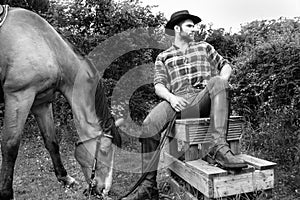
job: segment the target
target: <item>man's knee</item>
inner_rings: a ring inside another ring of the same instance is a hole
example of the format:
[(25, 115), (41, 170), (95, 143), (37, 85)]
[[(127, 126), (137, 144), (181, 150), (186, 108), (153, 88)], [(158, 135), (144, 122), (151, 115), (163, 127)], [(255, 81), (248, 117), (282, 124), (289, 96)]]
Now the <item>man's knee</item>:
[(139, 140), (140, 140), (141, 143), (143, 141), (141, 140), (148, 139), (153, 139), (159, 141), (160, 139), (160, 134), (158, 133), (159, 131), (155, 128), (156, 126), (155, 127), (155, 122), (152, 121), (150, 117), (146, 117), (146, 118), (143, 122), (142, 128), (142, 132)]
[(229, 87), (227, 86), (229, 85), (227, 80), (224, 79), (219, 76), (214, 76), (216, 77), (212, 77), (209, 82), (210, 82), (214, 85), (221, 85), (225, 87)]
[(228, 91), (229, 89), (229, 85), (228, 81), (224, 79), (219, 76), (217, 76), (212, 78), (211, 78), (208, 83), (207, 86), (208, 89), (211, 97), (213, 97), (219, 93), (223, 91)]

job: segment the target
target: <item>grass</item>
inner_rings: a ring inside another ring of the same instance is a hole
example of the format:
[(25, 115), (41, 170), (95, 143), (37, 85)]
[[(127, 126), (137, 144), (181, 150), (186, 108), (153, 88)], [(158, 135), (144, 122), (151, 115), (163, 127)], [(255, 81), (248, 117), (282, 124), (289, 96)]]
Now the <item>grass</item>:
[[(64, 188), (56, 179), (50, 157), (44, 146), (42, 139), (36, 126), (34, 123), (27, 123), (19, 151), (18, 158), (15, 167), (14, 184), (13, 182), (15, 200), (61, 200), (81, 200), (86, 198), (82, 193), (86, 185), (84, 178), (79, 165), (76, 161), (73, 155), (74, 147), (74, 143), (77, 139), (73, 126), (60, 126), (58, 132), (60, 138), (61, 156), (68, 173), (79, 182), (79, 186), (72, 188)], [(116, 156), (116, 169), (114, 174), (113, 185), (109, 196), (113, 199), (116, 199), (127, 192), (140, 176), (141, 160), (139, 154), (139, 142), (131, 138), (127, 139), (125, 138), (124, 142), (125, 146), (123, 152), (119, 151)], [(300, 199), (300, 196), (295, 192), (296, 188), (294, 183), (295, 179), (293, 171), (288, 169), (283, 166), (278, 166), (275, 170), (275, 186), (271, 197), (267, 197), (265, 192), (258, 191), (252, 194), (246, 194), (238, 195), (228, 198), (230, 200), (262, 200), (266, 199), (279, 200), (291, 200)], [(182, 182), (183, 191), (174, 191), (168, 183), (168, 176), (164, 170), (160, 170), (158, 180), (162, 199), (168, 199), (179, 200), (184, 199), (183, 195), (184, 191), (188, 191), (199, 199), (203, 199), (203, 196), (194, 189)], [(0, 156), (0, 164), (2, 158)]]

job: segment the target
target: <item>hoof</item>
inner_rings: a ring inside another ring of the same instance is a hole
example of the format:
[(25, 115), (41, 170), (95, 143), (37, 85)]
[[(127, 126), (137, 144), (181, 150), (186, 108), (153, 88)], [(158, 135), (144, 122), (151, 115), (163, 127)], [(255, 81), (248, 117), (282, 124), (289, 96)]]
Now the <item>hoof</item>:
[(107, 196), (103, 196), (103, 198), (102, 196), (103, 200), (114, 200), (112, 198)]
[(108, 192), (103, 191), (102, 193), (99, 193), (94, 190), (93, 189), (89, 195), (89, 189), (88, 187), (84, 190), (83, 194), (87, 197), (91, 196), (90, 195), (98, 199), (105, 200), (112, 200), (114, 199), (108, 196)]
[(68, 175), (67, 176), (58, 178), (59, 182), (63, 184), (63, 185), (67, 187), (71, 187), (78, 186), (79, 184), (74, 178)]

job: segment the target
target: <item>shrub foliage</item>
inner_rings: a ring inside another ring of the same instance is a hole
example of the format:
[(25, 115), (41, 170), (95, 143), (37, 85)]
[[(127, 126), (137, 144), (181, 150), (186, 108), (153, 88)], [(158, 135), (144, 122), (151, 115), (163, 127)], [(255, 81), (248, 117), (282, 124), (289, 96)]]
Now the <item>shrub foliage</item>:
[(294, 164), (295, 158), (299, 153), (298, 148), (299, 140), (298, 136), (299, 132), (300, 118), (300, 37), (300, 22), (298, 17), (292, 20), (282, 18), (278, 20), (264, 21), (255, 21), (242, 28), (241, 34), (236, 39), (239, 43), (240, 52), (238, 57), (235, 58), (235, 75), (233, 80), (234, 92), (235, 111), (247, 118), (255, 131), (252, 136), (249, 142), (257, 152), (261, 152), (266, 156), (282, 164)]

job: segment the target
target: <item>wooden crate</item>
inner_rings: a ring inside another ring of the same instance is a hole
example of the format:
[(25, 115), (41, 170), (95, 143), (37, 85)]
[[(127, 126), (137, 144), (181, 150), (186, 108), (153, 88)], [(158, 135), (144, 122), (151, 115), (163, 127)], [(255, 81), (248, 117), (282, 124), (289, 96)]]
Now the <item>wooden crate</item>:
[[(276, 163), (271, 162), (244, 154), (240, 154), (240, 140), (242, 136), (243, 128), (243, 117), (237, 116), (231, 116), (229, 120), (229, 126), (227, 136), (227, 142), (229, 143), (232, 150), (236, 155), (247, 162), (248, 167), (238, 173), (234, 173), (209, 164), (201, 159), (204, 155), (201, 148), (201, 145), (205, 145), (211, 138), (209, 131), (209, 118), (200, 118), (192, 119), (176, 120), (173, 131), (169, 136), (169, 151), (165, 152), (164, 159), (165, 165), (188, 183), (202, 193), (206, 198), (210, 199), (219, 198), (245, 193), (263, 190), (268, 190), (274, 188), (274, 167)], [(184, 143), (184, 162), (178, 159), (182, 154), (178, 147), (178, 139)]]
[[(180, 157), (181, 155), (178, 148), (178, 140), (184, 142), (184, 150), (183, 148), (184, 156), (186, 161), (194, 160), (203, 157), (206, 153), (201, 150), (205, 149), (205, 144), (210, 141), (211, 137), (211, 132), (210, 134), (209, 126), (210, 118), (193, 118), (189, 119), (183, 119), (177, 120), (171, 133), (168, 137), (169, 137), (169, 150), (170, 154), (176, 157)], [(229, 120), (229, 124), (227, 136), (227, 140), (233, 153), (238, 154), (240, 153), (240, 141), (242, 134), (244, 118), (240, 116), (230, 116)]]
[(234, 174), (231, 172), (209, 164), (201, 159), (190, 161), (184, 162), (179, 160), (167, 153), (165, 153), (165, 161), (168, 168), (179, 176), (203, 194), (207, 198), (213, 199), (216, 198), (221, 198), (229, 196), (258, 191), (267, 190), (274, 188), (274, 167), (276, 163), (271, 162), (253, 157), (248, 155), (242, 154), (239, 155), (240, 158), (245, 160), (250, 166), (238, 173)]
[[(189, 119), (177, 119), (175, 125), (175, 129), (172, 133), (171, 137), (173, 137), (183, 141), (188, 142), (191, 144), (197, 144), (206, 143), (210, 141), (211, 137), (211, 133), (209, 129), (210, 118), (191, 118)], [(227, 139), (228, 142), (241, 139), (244, 121), (244, 118), (240, 116), (230, 116), (229, 121), (229, 123)]]

